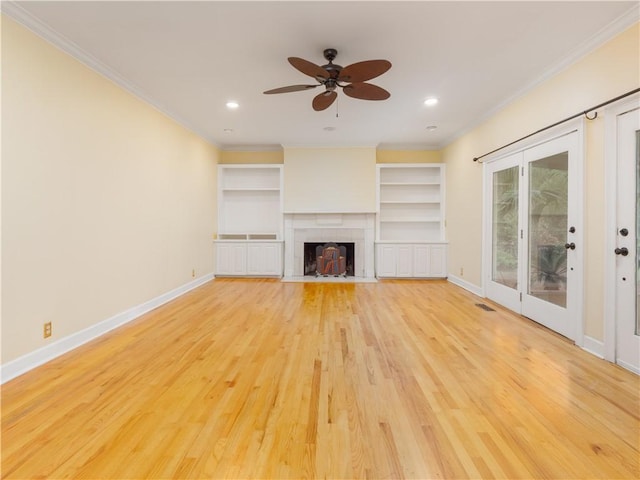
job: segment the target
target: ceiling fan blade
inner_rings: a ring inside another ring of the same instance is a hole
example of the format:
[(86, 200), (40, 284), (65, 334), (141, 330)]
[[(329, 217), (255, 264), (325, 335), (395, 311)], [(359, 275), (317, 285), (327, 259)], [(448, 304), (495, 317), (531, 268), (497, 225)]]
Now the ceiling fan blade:
[(291, 65), (298, 70), (304, 74), (320, 80), (329, 78), (329, 72), (317, 65), (301, 58), (295, 57), (289, 57), (288, 60)]
[(310, 89), (315, 88), (320, 85), (292, 85), (269, 90), (262, 92), (265, 94), (273, 94), (286, 93), (306, 90)]
[(388, 71), (392, 66), (390, 62), (386, 60), (370, 60), (352, 64), (342, 69), (338, 77), (339, 81), (355, 83), (353, 82), (364, 82), (374, 78)]
[(343, 90), (346, 95), (354, 98), (368, 100), (384, 100), (390, 97), (390, 93), (382, 88), (372, 84), (362, 82), (360, 83), (354, 83), (344, 86)]
[(326, 91), (314, 97), (312, 104), (314, 111), (320, 111), (324, 110), (330, 106), (334, 102), (337, 97), (337, 93), (334, 91), (330, 92)]

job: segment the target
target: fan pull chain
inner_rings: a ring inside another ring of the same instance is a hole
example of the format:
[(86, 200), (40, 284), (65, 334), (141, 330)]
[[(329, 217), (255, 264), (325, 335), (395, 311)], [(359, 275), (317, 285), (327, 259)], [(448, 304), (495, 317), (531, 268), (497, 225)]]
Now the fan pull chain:
[(336, 99), (336, 118), (339, 118), (339, 95)]

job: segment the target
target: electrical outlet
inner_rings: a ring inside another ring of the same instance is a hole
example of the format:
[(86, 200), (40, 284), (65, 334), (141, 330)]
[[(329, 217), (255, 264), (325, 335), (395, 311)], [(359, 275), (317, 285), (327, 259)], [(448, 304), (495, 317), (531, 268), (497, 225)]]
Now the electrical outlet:
[(43, 337), (46, 338), (50, 337), (52, 334), (52, 322), (46, 322), (48, 323), (44, 323), (43, 333)]
[(464, 275), (464, 271), (462, 266), (460, 269), (460, 276), (463, 276)]

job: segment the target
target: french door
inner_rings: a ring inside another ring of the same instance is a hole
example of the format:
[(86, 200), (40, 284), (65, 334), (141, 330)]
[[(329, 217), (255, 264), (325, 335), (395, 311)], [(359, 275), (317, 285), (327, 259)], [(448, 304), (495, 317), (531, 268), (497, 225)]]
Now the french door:
[(640, 286), (639, 282), (640, 238), (640, 108), (617, 116), (617, 147), (616, 218), (616, 234), (615, 249), (608, 253), (615, 263), (615, 311), (616, 333), (616, 362), (627, 368), (640, 373)]
[(573, 340), (577, 339), (581, 318), (580, 311), (582, 282), (581, 255), (580, 188), (578, 169), (578, 132), (573, 132), (485, 165), (485, 185), (487, 189), (487, 222), (485, 230), (485, 257), (487, 261), (485, 288), (487, 297)]

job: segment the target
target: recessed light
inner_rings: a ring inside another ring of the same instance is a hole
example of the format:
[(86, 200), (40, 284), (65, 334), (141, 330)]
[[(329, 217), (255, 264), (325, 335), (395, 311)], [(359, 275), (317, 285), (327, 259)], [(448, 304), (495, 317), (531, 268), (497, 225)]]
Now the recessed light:
[(229, 109), (236, 109), (240, 106), (239, 105), (237, 102), (233, 101), (229, 101), (226, 103), (226, 107)]
[(337, 130), (336, 129), (336, 127), (330, 126), (326, 126), (328, 127), (325, 127), (322, 129), (329, 132)]
[(225, 133), (232, 133), (233, 131), (234, 130), (230, 128), (226, 128), (222, 131)]
[(427, 131), (432, 132), (430, 131), (435, 131), (438, 127), (434, 125), (429, 125), (431, 126), (427, 126), (426, 129)]
[(424, 103), (427, 106), (433, 106), (437, 104), (438, 103), (438, 99), (434, 97), (430, 97), (425, 100)]

